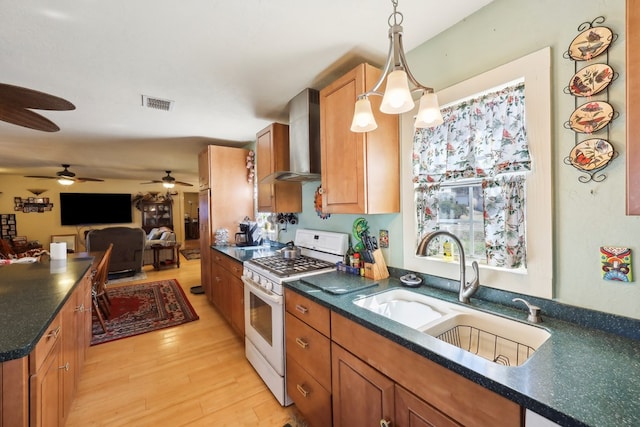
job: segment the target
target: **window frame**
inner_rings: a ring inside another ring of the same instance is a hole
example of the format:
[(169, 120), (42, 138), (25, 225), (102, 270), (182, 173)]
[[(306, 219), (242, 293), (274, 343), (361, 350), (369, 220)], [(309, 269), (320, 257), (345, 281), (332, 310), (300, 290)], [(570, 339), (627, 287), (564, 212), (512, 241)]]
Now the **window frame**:
[[(527, 269), (512, 270), (484, 265), (480, 265), (480, 284), (485, 286), (549, 299), (553, 297), (553, 240), (551, 122), (551, 47), (546, 47), (535, 52), (438, 92), (438, 97), (442, 106), (520, 78), (525, 79), (526, 120), (532, 164), (526, 183), (527, 205)], [(455, 280), (459, 279), (459, 267), (457, 262), (447, 262), (435, 257), (419, 257), (415, 255), (417, 234), (412, 173), (413, 118), (417, 112), (413, 111), (404, 115), (401, 122), (402, 166), (403, 256), (403, 269), (426, 273)]]

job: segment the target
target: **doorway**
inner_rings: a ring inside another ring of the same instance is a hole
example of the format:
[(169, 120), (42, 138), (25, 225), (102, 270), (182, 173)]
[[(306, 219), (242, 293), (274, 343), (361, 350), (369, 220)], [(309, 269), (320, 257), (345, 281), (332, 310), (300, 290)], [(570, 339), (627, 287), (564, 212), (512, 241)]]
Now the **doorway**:
[(185, 241), (199, 240), (199, 219), (198, 196), (198, 192), (184, 192), (184, 217)]

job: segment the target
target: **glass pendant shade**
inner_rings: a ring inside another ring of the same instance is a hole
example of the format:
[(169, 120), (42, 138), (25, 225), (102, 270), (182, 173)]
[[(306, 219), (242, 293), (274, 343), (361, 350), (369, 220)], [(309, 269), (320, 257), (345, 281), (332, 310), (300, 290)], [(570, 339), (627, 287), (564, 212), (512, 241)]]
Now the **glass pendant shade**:
[(365, 97), (357, 100), (355, 105), (355, 109), (352, 123), (350, 128), (352, 132), (366, 132), (374, 130), (377, 128), (377, 124), (373, 115), (370, 101)]
[(400, 114), (409, 111), (414, 108), (414, 103), (409, 89), (407, 75), (404, 70), (395, 70), (387, 76), (386, 87), (380, 109), (383, 113), (392, 114)]
[(443, 120), (436, 93), (426, 93), (420, 98), (419, 109), (416, 117), (415, 126), (417, 128), (423, 128), (434, 127), (442, 124)]
[(164, 188), (174, 188), (175, 184), (170, 182), (164, 182), (163, 185)]
[(65, 178), (59, 178), (58, 181), (59, 184), (67, 186), (71, 185), (75, 182), (73, 180)]

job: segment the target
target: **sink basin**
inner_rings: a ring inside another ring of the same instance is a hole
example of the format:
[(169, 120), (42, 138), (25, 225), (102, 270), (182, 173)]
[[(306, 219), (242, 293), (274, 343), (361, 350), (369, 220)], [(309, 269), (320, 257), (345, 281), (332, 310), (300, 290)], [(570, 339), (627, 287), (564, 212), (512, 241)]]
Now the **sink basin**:
[(440, 300), (403, 289), (394, 289), (354, 300), (354, 304), (415, 329), (422, 329), (434, 321), (440, 319), (446, 314), (450, 312)]
[(404, 289), (393, 289), (366, 297), (355, 299), (353, 303), (374, 313), (381, 315), (427, 334), (498, 364), (509, 366), (518, 366), (525, 362), (550, 336), (549, 332), (542, 328), (507, 318), (479, 311), (469, 307), (444, 301)]

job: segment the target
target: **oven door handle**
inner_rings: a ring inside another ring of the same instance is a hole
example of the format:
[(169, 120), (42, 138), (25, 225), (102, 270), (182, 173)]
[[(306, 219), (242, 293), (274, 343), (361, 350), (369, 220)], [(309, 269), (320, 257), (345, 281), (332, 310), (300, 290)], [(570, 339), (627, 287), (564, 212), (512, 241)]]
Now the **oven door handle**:
[(274, 303), (281, 305), (282, 303), (282, 296), (274, 294), (265, 289), (261, 288), (260, 286), (256, 285), (254, 281), (244, 276), (241, 277), (241, 278), (245, 285), (248, 287), (261, 297), (269, 300)]

